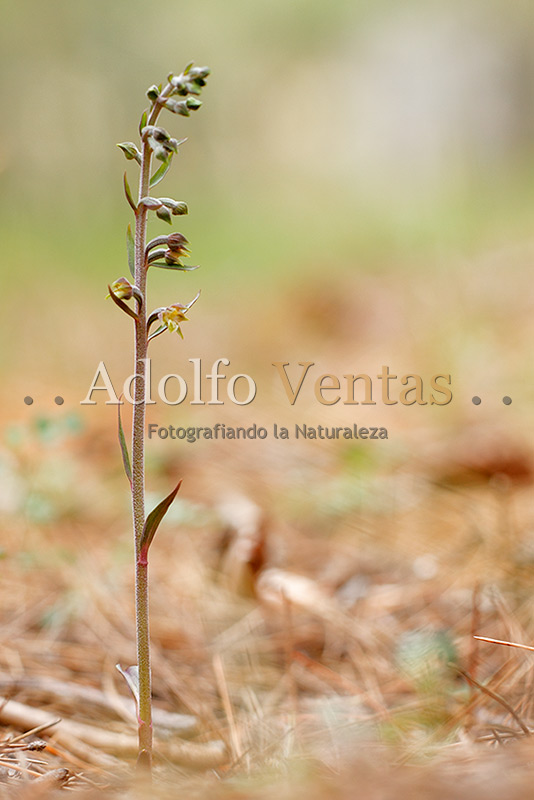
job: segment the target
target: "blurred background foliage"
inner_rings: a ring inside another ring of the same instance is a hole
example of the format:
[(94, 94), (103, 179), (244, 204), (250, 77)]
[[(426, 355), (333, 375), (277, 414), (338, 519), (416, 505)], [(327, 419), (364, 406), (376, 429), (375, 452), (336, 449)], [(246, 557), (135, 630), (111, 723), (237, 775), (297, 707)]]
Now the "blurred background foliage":
[[(520, 0), (213, 0), (141, 2), (137, 0), (0, 0), (0, 255), (2, 315), (0, 410), (0, 504), (4, 635), (1, 668), (64, 669), (49, 639), (86, 642), (76, 675), (92, 682), (116, 662), (133, 663), (124, 622), (130, 589), (129, 500), (116, 437), (116, 408), (79, 406), (102, 359), (119, 387), (132, 370), (131, 325), (105, 297), (108, 283), (128, 273), (124, 234), (132, 216), (121, 189), (124, 168), (135, 186), (137, 165), (125, 161), (115, 143), (135, 138), (147, 88), (193, 60), (212, 69), (199, 114), (161, 119), (174, 137), (187, 137), (160, 192), (187, 202), (191, 213), (173, 224), (191, 240), (191, 262), (203, 268), (187, 275), (152, 270), (149, 306), (188, 301), (203, 290), (180, 339), (166, 334), (151, 344), (154, 376), (177, 372), (191, 380), (189, 358), (201, 357), (205, 373), (219, 356), (232, 359), (230, 373), (247, 372), (258, 381), (258, 397), (251, 406), (149, 406), (148, 419), (161, 425), (282, 424), (388, 426), (388, 441), (197, 442), (148, 441), (147, 504), (150, 508), (184, 475), (184, 486), (159, 535), (153, 637), (172, 657), (171, 681), (193, 693), (186, 707), (205, 714), (204, 675), (211, 675), (214, 632), (230, 630), (245, 608), (213, 576), (231, 562), (219, 502), (233, 504), (239, 529), (240, 494), (255, 501), (265, 518), (254, 533), (264, 553), (257, 568), (279, 567), (309, 575), (368, 626), (347, 674), (386, 707), (398, 704), (397, 672), (413, 685), (399, 690), (412, 704), (382, 727), (382, 738), (397, 742), (418, 723), (431, 732), (447, 718), (458, 687), (443, 665), (467, 653), (474, 584), (504, 579), (525, 598), (519, 630), (497, 600), (480, 600), (489, 636), (531, 642), (534, 545), (531, 351), (534, 340), (534, 32), (532, 3)], [(385, 364), (396, 374), (432, 375), (451, 372), (455, 400), (448, 406), (320, 406), (309, 386), (291, 408), (270, 362), (296, 361), (316, 361), (312, 381), (323, 372), (377, 374)], [(517, 669), (502, 691), (512, 704), (521, 696), (532, 719), (525, 672)], [(338, 628), (324, 628), (326, 653), (330, 670), (339, 668)], [(256, 673), (258, 695), (282, 684), (281, 673)], [(235, 708), (244, 702), (242, 665), (229, 680)], [(280, 657), (251, 632), (253, 659)], [(171, 232), (158, 220), (150, 233)], [(231, 658), (241, 659), (241, 635)], [(492, 650), (488, 661), (509, 658)], [(414, 735), (414, 753), (425, 753)]]
[[(420, 2), (284, 0), (170, 2), (50, 0), (46, 3), (2, 0), (0, 83), (4, 111), (0, 120), (0, 187), (4, 345), (0, 358), (10, 390), (29, 392), (27, 375), (77, 402), (101, 357), (123, 366), (130, 330), (104, 299), (106, 283), (127, 272), (124, 239), (129, 213), (122, 194), (121, 175), (127, 165), (132, 184), (136, 167), (126, 163), (114, 143), (135, 138), (145, 89), (192, 59), (213, 69), (201, 112), (190, 119), (167, 118), (172, 134), (189, 138), (164, 185), (166, 194), (188, 201), (191, 214), (179, 226), (192, 242), (192, 260), (204, 269), (177, 281), (164, 273), (153, 275), (153, 303), (190, 299), (199, 287), (204, 293), (186, 333), (187, 355), (215, 355), (251, 336), (244, 367), (285, 357), (288, 317), (308, 314), (307, 324), (291, 330), (294, 356), (317, 358), (331, 329), (354, 354), (365, 336), (337, 323), (340, 313), (356, 319), (368, 304), (377, 309), (371, 339), (383, 331), (385, 364), (395, 357), (387, 342), (408, 337), (417, 344), (410, 370), (419, 371), (442, 351), (453, 369), (463, 357), (467, 371), (491, 356), (494, 340), (480, 344), (480, 323), (489, 330), (496, 320), (489, 319), (511, 274), (519, 277), (506, 303), (524, 302), (534, 214), (534, 104), (534, 32), (530, 3), (489, 0)], [(399, 327), (391, 326), (406, 286), (412, 286)], [(494, 290), (489, 305), (480, 300), (490, 275)], [(456, 281), (464, 297), (445, 297)], [(179, 352), (168, 339), (156, 352)], [(357, 305), (340, 310), (350, 297)], [(384, 280), (370, 285), (369, 276)]]

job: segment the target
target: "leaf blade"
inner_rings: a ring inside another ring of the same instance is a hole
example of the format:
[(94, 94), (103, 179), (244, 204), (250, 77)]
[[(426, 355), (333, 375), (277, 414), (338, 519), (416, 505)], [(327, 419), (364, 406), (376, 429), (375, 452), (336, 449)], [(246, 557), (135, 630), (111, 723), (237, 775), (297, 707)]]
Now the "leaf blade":
[(150, 513), (146, 519), (141, 537), (139, 547), (139, 553), (146, 556), (158, 528), (167, 511), (174, 500), (182, 484), (182, 480), (180, 480), (177, 485), (168, 496), (163, 499)]
[(128, 182), (127, 178), (127, 174), (128, 173), (124, 172), (123, 181), (126, 198), (129, 204), (134, 212), (135, 213), (137, 212), (137, 208), (133, 200), (130, 188)]
[(149, 335), (147, 341), (149, 342), (166, 331), (167, 327), (163, 325), (158, 327), (153, 333)]
[(172, 159), (172, 154), (165, 163), (164, 161), (150, 179), (149, 184), (149, 188), (152, 188), (158, 184), (165, 176), (170, 168)]
[(142, 114), (139, 125), (139, 131), (140, 135), (143, 129), (147, 124), (148, 118), (148, 111), (145, 109)]
[(149, 266), (164, 269), (174, 270), (181, 271), (193, 271), (199, 268), (200, 265), (189, 265), (169, 264), (165, 262), (151, 262)]
[(123, 669), (120, 664), (116, 664), (116, 668), (123, 677), (127, 684), (135, 700), (137, 708), (139, 707), (139, 672), (137, 664)]
[(129, 269), (132, 276), (135, 280), (135, 244), (130, 223), (127, 228), (126, 238), (127, 248), (127, 253)]
[(123, 428), (121, 419), (120, 404), (118, 407), (118, 434), (124, 470), (130, 484), (132, 484), (132, 474), (131, 465)]

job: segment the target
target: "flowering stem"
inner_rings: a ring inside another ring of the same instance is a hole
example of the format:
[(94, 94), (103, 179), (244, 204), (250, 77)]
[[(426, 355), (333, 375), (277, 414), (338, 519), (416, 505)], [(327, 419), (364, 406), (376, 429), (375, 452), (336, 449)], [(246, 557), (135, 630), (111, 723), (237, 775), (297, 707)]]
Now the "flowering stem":
[[(144, 300), (142, 304), (138, 303), (138, 318), (135, 324), (135, 382), (132, 432), (132, 503), (135, 550), (135, 592), (137, 659), (139, 678), (139, 706), (138, 710), (139, 764), (150, 770), (152, 759), (152, 711), (150, 655), (148, 557), (141, 557), (140, 544), (145, 521), (145, 446), (146, 374), (148, 340), (147, 333), (147, 317), (146, 282), (147, 274), (145, 253), (148, 209), (139, 202), (149, 194), (150, 172), (152, 153), (148, 143), (144, 141), (141, 159), (138, 204), (135, 216), (135, 284)], [(163, 104), (155, 103), (148, 123), (154, 125)], [(161, 94), (165, 97), (172, 89), (170, 83)]]
[[(163, 107), (182, 116), (188, 116), (202, 104), (197, 98), (209, 74), (208, 67), (196, 67), (191, 62), (179, 76), (170, 75), (168, 83), (163, 90), (156, 86), (149, 87), (147, 95), (151, 103), (150, 111), (143, 112), (140, 128), (141, 150), (131, 141), (118, 144), (128, 160), (134, 160), (140, 165), (140, 172), (137, 203), (133, 198), (127, 178), (124, 172), (124, 189), (128, 203), (135, 216), (135, 231), (133, 236), (129, 225), (127, 231), (127, 249), (129, 266), (134, 275), (134, 286), (124, 276), (108, 286), (109, 295), (115, 304), (135, 322), (134, 384), (131, 462), (119, 414), (119, 439), (125, 471), (131, 486), (135, 559), (135, 608), (138, 687), (127, 677), (128, 684), (138, 699), (138, 729), (139, 747), (138, 766), (142, 767), (151, 775), (153, 744), (149, 620), (148, 550), (160, 523), (179, 490), (182, 481), (146, 516), (145, 511), (145, 423), (147, 398), (148, 342), (166, 330), (181, 333), (180, 323), (187, 320), (185, 314), (199, 296), (186, 305), (178, 303), (147, 313), (147, 272), (150, 265), (171, 269), (185, 270), (179, 256), (188, 256), (187, 239), (180, 232), (158, 237), (147, 243), (148, 210), (153, 210), (161, 220), (171, 223), (171, 217), (188, 213), (187, 205), (170, 198), (150, 198), (150, 189), (161, 181), (169, 169), (173, 155), (185, 140), (178, 141), (156, 124)], [(151, 177), (153, 156), (162, 162)], [(159, 318), (160, 324), (151, 334), (149, 329)], [(187, 99), (179, 101), (172, 99), (175, 94)], [(125, 301), (135, 300), (136, 310)], [(125, 678), (127, 673), (119, 667)]]

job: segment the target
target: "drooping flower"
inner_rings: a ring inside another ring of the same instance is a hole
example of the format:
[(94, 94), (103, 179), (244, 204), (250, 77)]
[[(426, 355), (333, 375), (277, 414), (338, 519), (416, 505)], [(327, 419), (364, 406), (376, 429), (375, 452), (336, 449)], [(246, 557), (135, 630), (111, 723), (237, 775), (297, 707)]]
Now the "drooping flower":
[(174, 252), (178, 257), (181, 255), (187, 255), (189, 251), (187, 246), (189, 243), (187, 239), (183, 234), (179, 233), (171, 233), (167, 238), (167, 245), (170, 251)]
[(164, 308), (159, 311), (158, 316), (160, 323), (164, 326), (171, 332), (177, 332), (183, 339), (183, 335), (180, 327), (180, 323), (188, 320), (184, 312), (188, 307), (180, 303), (176, 303)]
[[(121, 277), (114, 282), (110, 287), (112, 291), (116, 298), (123, 300), (128, 300), (132, 298), (134, 294), (134, 288), (130, 282), (124, 277)], [(110, 297), (109, 293), (106, 297)]]

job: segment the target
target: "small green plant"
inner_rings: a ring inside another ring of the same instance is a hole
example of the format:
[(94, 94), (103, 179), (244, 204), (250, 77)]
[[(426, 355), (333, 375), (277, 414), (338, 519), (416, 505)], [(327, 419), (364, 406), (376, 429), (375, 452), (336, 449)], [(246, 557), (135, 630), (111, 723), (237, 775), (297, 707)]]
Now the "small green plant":
[[(151, 106), (143, 112), (139, 126), (140, 148), (134, 142), (123, 142), (118, 145), (128, 160), (137, 162), (140, 169), (137, 202), (133, 197), (125, 171), (124, 176), (124, 191), (134, 216), (134, 233), (129, 224), (127, 231), (127, 255), (133, 282), (122, 276), (109, 286), (109, 295), (115, 304), (133, 320), (135, 348), (131, 462), (122, 425), (119, 406), (119, 439), (125, 471), (131, 486), (135, 551), (135, 586), (137, 665), (126, 669), (118, 668), (125, 678), (137, 702), (138, 711), (139, 751), (138, 763), (150, 770), (152, 763), (152, 729), (148, 565), (149, 548), (160, 523), (179, 490), (181, 482), (149, 514), (145, 516), (145, 424), (148, 345), (154, 338), (167, 331), (176, 332), (183, 338), (181, 324), (187, 320), (187, 313), (198, 298), (198, 293), (188, 304), (176, 303), (147, 312), (147, 274), (150, 268), (186, 271), (197, 269), (183, 263), (182, 259), (188, 256), (187, 240), (182, 233), (159, 236), (146, 243), (148, 215), (152, 211), (162, 221), (172, 224), (172, 217), (189, 213), (186, 203), (166, 197), (154, 197), (152, 191), (168, 172), (173, 158), (185, 140), (174, 139), (157, 122), (163, 109), (185, 117), (202, 106), (198, 96), (205, 85), (210, 70), (189, 64), (179, 76), (170, 75), (166, 85), (152, 86), (146, 91)], [(153, 159), (161, 163), (153, 167)]]

